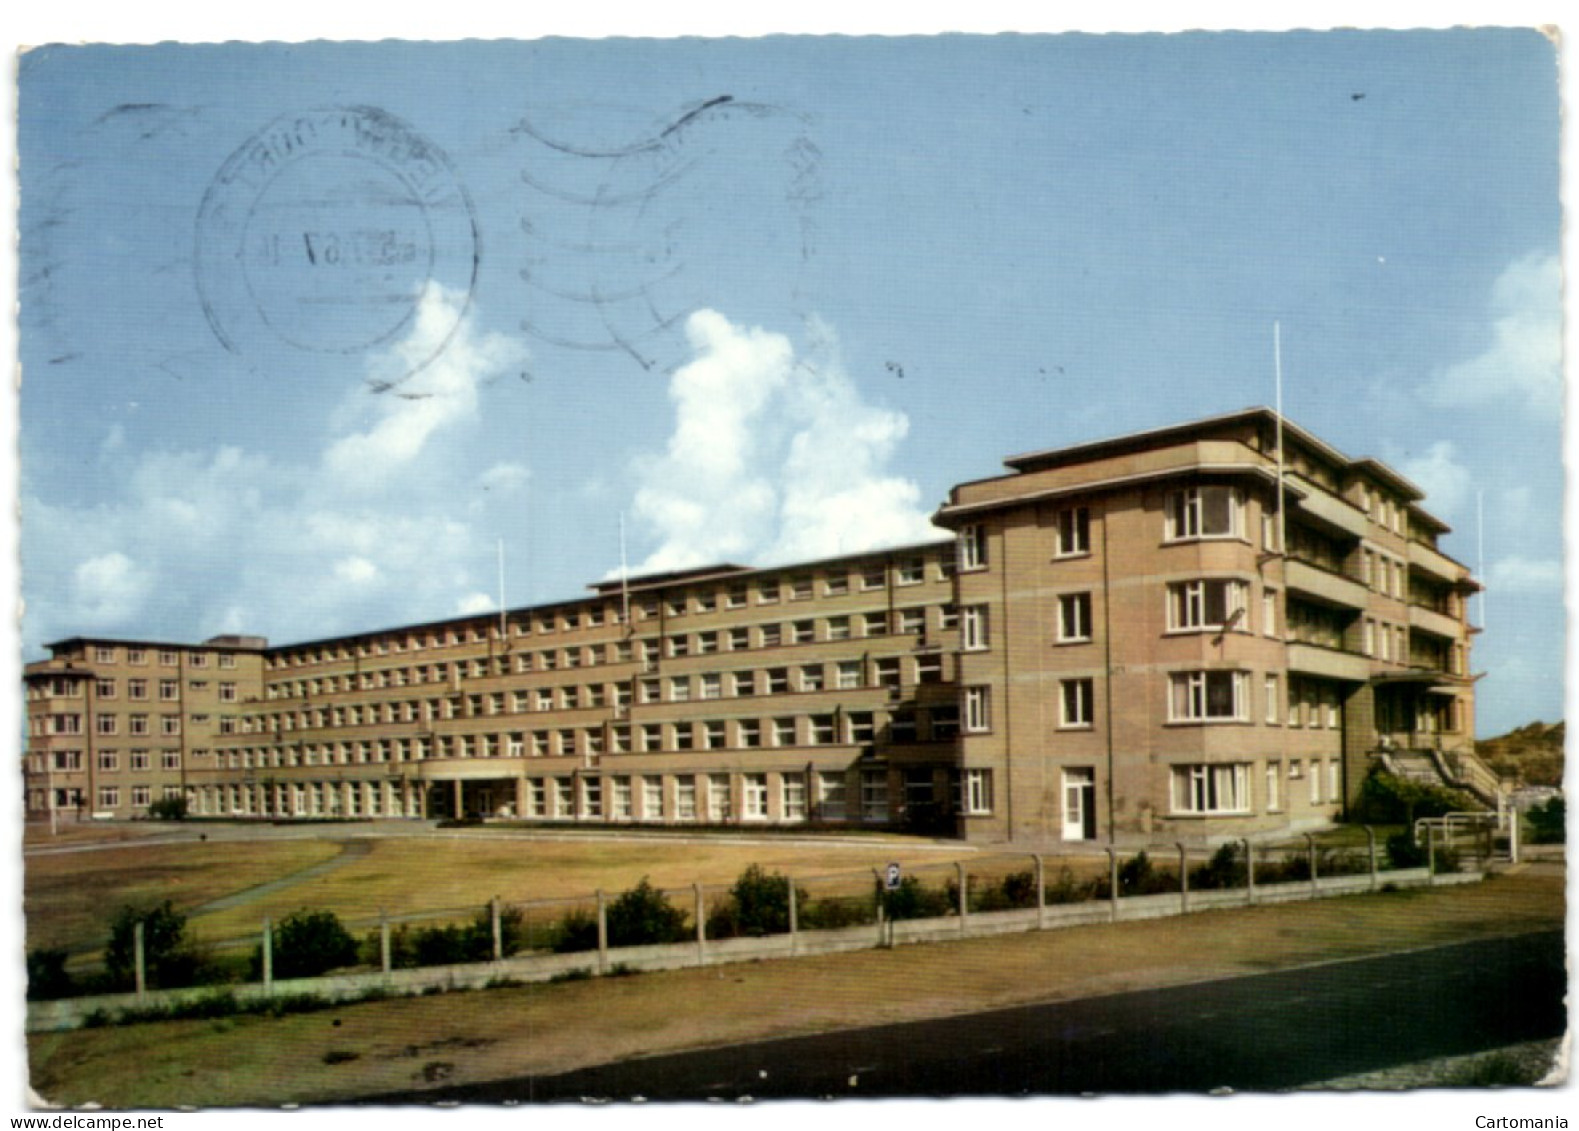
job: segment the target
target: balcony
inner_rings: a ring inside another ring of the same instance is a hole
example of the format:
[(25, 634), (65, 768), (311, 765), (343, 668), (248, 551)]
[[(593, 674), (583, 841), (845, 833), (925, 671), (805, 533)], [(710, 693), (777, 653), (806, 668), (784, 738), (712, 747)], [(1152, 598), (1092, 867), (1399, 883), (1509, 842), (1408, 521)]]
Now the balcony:
[(1362, 538), (1366, 536), (1369, 524), (1365, 515), (1356, 507), (1328, 493), (1323, 489), (1301, 481), (1297, 484), (1304, 493), (1297, 505), (1302, 513), (1317, 520), (1330, 531), (1351, 538)]
[(1287, 647), (1288, 669), (1291, 673), (1313, 675), (1357, 682), (1368, 681), (1371, 673), (1371, 661), (1364, 656), (1308, 644), (1290, 642)]
[(1439, 552), (1417, 541), (1410, 541), (1407, 548), (1407, 556), (1410, 566), (1443, 582), (1455, 585), (1467, 580), (1467, 572), (1465, 568)]
[(1448, 639), (1459, 639), (1464, 631), (1464, 625), (1450, 616), (1422, 606), (1410, 605), (1408, 609), (1408, 621), (1410, 628)]
[(1354, 609), (1364, 609), (1368, 601), (1368, 591), (1363, 585), (1348, 578), (1319, 568), (1290, 557), (1285, 564), (1287, 582), (1290, 592), (1314, 598), (1324, 603)]

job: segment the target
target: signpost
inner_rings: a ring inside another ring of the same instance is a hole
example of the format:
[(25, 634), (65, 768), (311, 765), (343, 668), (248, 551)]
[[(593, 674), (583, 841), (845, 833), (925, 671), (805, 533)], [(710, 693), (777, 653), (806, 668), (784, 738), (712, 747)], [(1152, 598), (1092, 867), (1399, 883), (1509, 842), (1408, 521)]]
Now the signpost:
[(899, 889), (901, 877), (901, 866), (896, 862), (888, 864), (885, 871), (885, 890), (890, 891), (895, 891)]

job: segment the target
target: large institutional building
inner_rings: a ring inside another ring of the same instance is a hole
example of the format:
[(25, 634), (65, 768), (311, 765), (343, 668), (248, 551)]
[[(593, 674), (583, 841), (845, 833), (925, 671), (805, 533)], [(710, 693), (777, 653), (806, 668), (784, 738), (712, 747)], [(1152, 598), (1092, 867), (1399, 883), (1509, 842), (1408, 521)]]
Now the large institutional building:
[(955, 486), (934, 520), (954, 538), (767, 569), (724, 565), (597, 584), (589, 595), (560, 603), (279, 646), (251, 637), (217, 637), (200, 645), (75, 637), (25, 669), (29, 732), (25, 771), (28, 815), (138, 817), (160, 797), (185, 796), (194, 815), (285, 819), (505, 816), (527, 821), (673, 825), (901, 827), (996, 843), (1212, 838), (1321, 824), (1338, 816), (1379, 753), (1469, 748), (1474, 732), (1469, 570), (1436, 548), (1446, 526), (1422, 508), (1420, 490), (1377, 460), (1351, 459), (1264, 408), (1202, 421), (1009, 458), (1007, 474)]

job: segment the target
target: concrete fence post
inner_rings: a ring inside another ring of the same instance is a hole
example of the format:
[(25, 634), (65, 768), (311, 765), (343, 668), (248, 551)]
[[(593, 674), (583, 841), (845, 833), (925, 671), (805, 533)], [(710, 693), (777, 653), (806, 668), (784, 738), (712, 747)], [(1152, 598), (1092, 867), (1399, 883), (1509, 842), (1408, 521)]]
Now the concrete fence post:
[(1317, 854), (1314, 835), (1308, 832), (1303, 834), (1307, 842), (1307, 854), (1310, 873), (1310, 882), (1312, 898), (1318, 897), (1319, 893), (1318, 869)]
[(265, 995), (270, 996), (273, 992), (273, 959), (272, 936), (272, 920), (266, 916), (263, 922), (261, 944), (263, 982)]
[(391, 933), (386, 910), (380, 907), (379, 918), (381, 971), (386, 977), (391, 973), (392, 965), (391, 942)]
[(501, 898), (496, 895), (490, 902), (490, 912), (492, 936), (492, 946), (493, 960), (497, 962), (503, 959), (503, 948), (501, 914)]
[(1119, 917), (1118, 912), (1119, 887), (1117, 855), (1114, 847), (1108, 847), (1104, 849), (1109, 857), (1109, 870), (1110, 892), (1109, 898), (1110, 912), (1110, 921), (1117, 922)]
[(790, 938), (790, 952), (792, 956), (798, 952), (798, 895), (793, 875), (786, 876), (787, 892), (788, 926)]
[(1175, 842), (1179, 854), (1180, 904), (1181, 914), (1187, 914), (1189, 909), (1188, 866), (1186, 847), (1182, 842)]
[(1036, 893), (1037, 927), (1039, 931), (1045, 929), (1046, 923), (1045, 878), (1045, 865), (1044, 858), (1039, 854), (1033, 854), (1036, 882)]
[(705, 926), (706, 921), (703, 888), (700, 882), (693, 884), (694, 896), (694, 911), (698, 965), (705, 965), (707, 960)]
[(969, 910), (969, 900), (968, 893), (969, 877), (963, 861), (956, 861), (956, 868), (958, 889), (957, 902), (961, 933), (965, 932), (968, 924)]
[(608, 961), (607, 900), (604, 892), (601, 888), (596, 890), (598, 963), (598, 974), (607, 974)]
[(136, 997), (140, 1003), (145, 1000), (147, 991), (145, 953), (144, 922), (140, 920), (134, 924), (134, 968)]
[(878, 943), (879, 947), (890, 946), (892, 939), (887, 927), (885, 911), (886, 907), (886, 893), (882, 876), (876, 868), (872, 869), (874, 880), (874, 890)]
[(1434, 826), (1428, 824), (1426, 828), (1427, 838), (1427, 854), (1428, 886), (1434, 884), (1436, 864), (1435, 855), (1435, 847)]
[(1247, 903), (1253, 905), (1255, 901), (1255, 884), (1253, 844), (1246, 838), (1242, 842), (1245, 848), (1247, 881)]
[(1379, 888), (1378, 859), (1375, 832), (1371, 826), (1367, 825), (1363, 826), (1367, 839), (1367, 848), (1369, 865), (1370, 885), (1371, 890), (1375, 891)]

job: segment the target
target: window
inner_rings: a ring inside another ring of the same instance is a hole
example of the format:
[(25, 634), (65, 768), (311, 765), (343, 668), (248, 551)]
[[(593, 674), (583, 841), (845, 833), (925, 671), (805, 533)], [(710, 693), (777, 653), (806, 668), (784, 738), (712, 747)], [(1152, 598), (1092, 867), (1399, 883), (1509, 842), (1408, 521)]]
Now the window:
[(95, 694), (102, 699), (112, 699), (116, 697), (116, 683), (115, 679), (102, 678), (95, 681)]
[[(159, 697), (161, 701), (176, 701), (179, 697), (179, 680), (173, 679), (160, 679), (159, 684)], [(234, 701), (234, 693), (230, 698)], [(231, 687), (234, 692), (233, 683)]]
[(689, 654), (689, 638), (683, 634), (668, 638), (668, 649), (670, 657), (683, 657)]
[(1081, 642), (1090, 640), (1092, 629), (1092, 606), (1090, 592), (1061, 595), (1058, 600), (1058, 631), (1057, 638), (1059, 642)]
[(743, 584), (730, 587), (725, 598), (726, 607), (731, 609), (745, 607), (749, 598), (749, 587)]
[(936, 704), (929, 709), (931, 739), (938, 742), (953, 741), (959, 735), (959, 709), (957, 705), (949, 704)]
[(884, 611), (876, 611), (863, 614), (863, 634), (868, 637), (877, 637), (885, 635), (888, 630), (888, 614)]
[(1198, 764), (1173, 767), (1173, 810), (1177, 813), (1204, 814), (1249, 812), (1248, 765), (1237, 763), (1222, 765)]
[(737, 721), (737, 735), (741, 748), (760, 748), (762, 744), (762, 734), (760, 720), (747, 719)]
[(886, 568), (881, 565), (874, 565), (864, 568), (861, 575), (861, 590), (872, 590), (886, 588)]
[(835, 687), (842, 690), (859, 688), (862, 684), (861, 679), (861, 661), (857, 660), (838, 661), (835, 671)]
[(1321, 791), (1321, 784), (1320, 761), (1316, 759), (1311, 759), (1310, 766), (1310, 771), (1308, 775), (1309, 799), (1310, 804), (1315, 805), (1320, 804), (1322, 800)]
[(127, 681), (129, 699), (138, 700), (145, 700), (149, 698), (148, 687), (148, 680), (136, 678)]
[(161, 720), (161, 734), (168, 736), (178, 736), (181, 731), (181, 717), (177, 715), (162, 715)]
[(846, 616), (829, 617), (827, 624), (827, 639), (832, 640), (846, 640), (851, 638), (850, 619)]
[(680, 751), (685, 751), (693, 749), (693, 736), (694, 730), (692, 722), (677, 722), (672, 725), (673, 735), (673, 749)]
[(875, 732), (875, 717), (873, 712), (867, 711), (854, 711), (844, 714), (848, 729), (849, 741), (853, 744), (869, 744), (874, 740)]
[(655, 723), (642, 724), (640, 729), (641, 747), (642, 751), (647, 752), (662, 750), (662, 725)]
[(817, 776), (817, 811), (820, 819), (834, 821), (844, 820), (846, 813), (846, 780), (842, 773), (819, 772)]
[[(147, 653), (146, 649), (140, 648), (129, 648), (127, 651), (127, 663), (137, 665), (143, 665), (147, 663)], [(194, 655), (194, 664), (198, 657)]]
[(771, 604), (779, 602), (780, 591), (778, 582), (762, 582), (758, 589), (757, 600), (758, 604)]
[(151, 766), (149, 752), (145, 749), (139, 749), (130, 751), (130, 769), (135, 772), (147, 772)]
[(768, 817), (767, 803), (768, 793), (766, 775), (759, 773), (742, 774), (742, 819), (755, 820), (764, 820)]
[(825, 595), (830, 596), (843, 596), (849, 592), (849, 576), (844, 574), (830, 575), (825, 581)]
[(990, 712), (990, 688), (983, 686), (974, 686), (965, 688), (964, 697), (964, 729), (969, 733), (982, 733), (990, 730), (991, 723)]
[(727, 744), (725, 722), (718, 720), (711, 720), (702, 723), (702, 748), (710, 750), (724, 748)]
[(810, 731), (810, 741), (812, 745), (833, 745), (836, 740), (836, 723), (835, 716), (831, 714), (816, 714), (809, 717)]
[(794, 621), (791, 630), (793, 643), (797, 644), (812, 643), (815, 639), (815, 621), (810, 620)]
[(959, 571), (979, 570), (986, 568), (988, 561), (985, 528), (979, 524), (970, 524), (961, 528), (957, 540), (957, 557)]
[(119, 770), (119, 756), (117, 751), (111, 750), (104, 750), (99, 752), (97, 759), (98, 769), (103, 772), (115, 772)]
[(933, 684), (943, 682), (943, 660), (941, 654), (935, 653), (926, 653), (917, 656), (915, 661), (917, 682), (921, 684)]
[(799, 669), (800, 677), (800, 689), (805, 692), (814, 692), (824, 690), (824, 672), (821, 664), (803, 666)]
[(920, 584), (924, 579), (924, 559), (919, 557), (914, 557), (901, 560), (896, 569), (896, 585), (906, 586)]
[(707, 790), (708, 819), (715, 821), (726, 821), (732, 816), (732, 801), (729, 775), (725, 774), (706, 774)]
[(1247, 721), (1245, 687), (1248, 677), (1247, 673), (1235, 671), (1195, 671), (1176, 673), (1171, 675), (1170, 722), (1229, 721)]
[(1060, 726), (1068, 728), (1091, 728), (1094, 723), (1094, 678), (1077, 678), (1060, 680), (1061, 703)]
[(899, 633), (903, 635), (914, 635), (925, 634), (925, 608), (911, 608), (899, 611)]
[(992, 771), (988, 769), (966, 769), (961, 778), (961, 810), (968, 815), (982, 815), (991, 813), (993, 801), (992, 788)]
[(790, 600), (795, 601), (812, 599), (814, 592), (812, 577), (802, 575), (794, 577), (790, 580)]
[(760, 646), (765, 648), (780, 646), (782, 637), (781, 626), (776, 623), (764, 624), (759, 629), (759, 638)]
[(888, 817), (888, 778), (886, 769), (861, 771), (861, 814), (863, 820), (877, 822), (886, 821)]
[(1200, 630), (1225, 630), (1236, 625), (1245, 628), (1247, 585), (1242, 581), (1204, 579), (1168, 585), (1168, 629), (1175, 631)]
[(681, 821), (694, 821), (697, 817), (697, 805), (696, 786), (694, 778), (686, 776), (676, 779), (675, 792), (675, 819)]
[(96, 715), (95, 733), (102, 736), (114, 735), (118, 733), (117, 716), (105, 713)]
[(898, 689), (901, 685), (901, 677), (900, 660), (896, 657), (886, 657), (875, 660), (876, 686)]
[(612, 817), (617, 820), (630, 820), (633, 815), (633, 795), (631, 778), (623, 776), (617, 776), (612, 779)]
[(1339, 799), (1340, 788), (1340, 763), (1336, 760), (1330, 760), (1326, 763), (1328, 775), (1328, 800), (1335, 802)]
[(1262, 602), (1263, 606), (1262, 620), (1263, 624), (1263, 631), (1267, 636), (1276, 637), (1278, 633), (1277, 602), (1277, 591), (1273, 589), (1264, 589)]
[(562, 818), (572, 818), (575, 814), (572, 778), (563, 777), (554, 779), (555, 795), (555, 811), (554, 816)]
[(581, 816), (585, 818), (595, 819), (603, 816), (602, 802), (602, 780), (597, 777), (582, 778), (582, 798), (583, 808)]
[(699, 681), (699, 698), (703, 700), (715, 700), (722, 697), (722, 680), (720, 675), (716, 673), (701, 674)]
[(1276, 674), (1266, 674), (1264, 682), (1264, 722), (1269, 725), (1277, 725), (1280, 715), (1280, 677)]
[(806, 785), (804, 777), (794, 774), (781, 777), (781, 819), (788, 821), (804, 821), (806, 817)]
[(1275, 811), (1281, 807), (1280, 798), (1280, 767), (1277, 761), (1268, 761), (1265, 768), (1266, 804), (1267, 811)]
[(674, 702), (685, 702), (690, 700), (690, 677), (680, 676), (670, 678), (670, 688), (669, 701)]
[(965, 606), (961, 611), (961, 633), (962, 649), (969, 651), (986, 650), (989, 646), (988, 621), (988, 607), (984, 605)]
[(112, 786), (101, 786), (98, 790), (98, 807), (108, 810), (119, 806), (119, 788)]
[(773, 745), (780, 747), (794, 746), (796, 742), (796, 720), (792, 717), (779, 717), (772, 720)]
[(1068, 557), (1090, 553), (1089, 542), (1089, 508), (1082, 506), (1065, 509), (1058, 514), (1055, 527), (1055, 554), (1059, 557)]
[(133, 735), (146, 735), (150, 733), (148, 716), (139, 714), (129, 716), (129, 733)]
[(766, 671), (768, 694), (782, 694), (789, 692), (789, 668), (771, 668)]
[(657, 820), (663, 818), (663, 800), (662, 779), (657, 776), (643, 776), (642, 781), (642, 818), (650, 820)]
[(1170, 541), (1199, 538), (1221, 538), (1242, 536), (1242, 520), (1243, 498), (1238, 488), (1223, 486), (1200, 486), (1172, 492), (1168, 495), (1166, 537)]
[(698, 655), (715, 654), (718, 650), (718, 634), (712, 631), (697, 633), (697, 651)]

